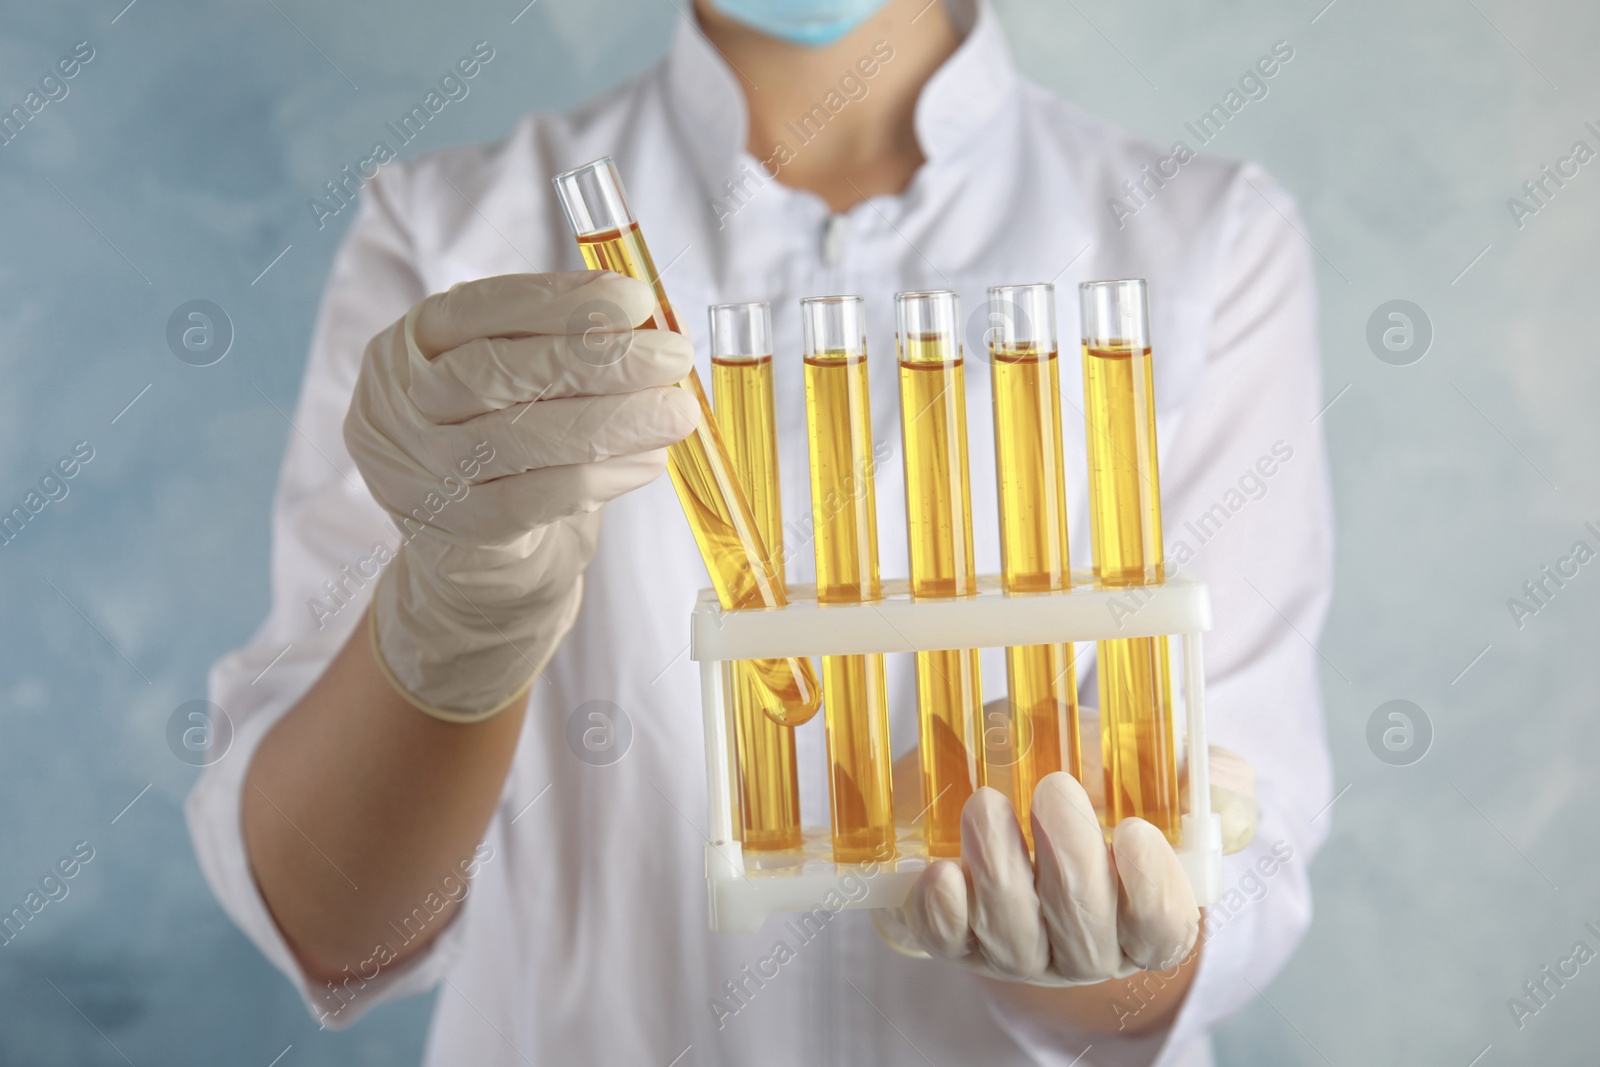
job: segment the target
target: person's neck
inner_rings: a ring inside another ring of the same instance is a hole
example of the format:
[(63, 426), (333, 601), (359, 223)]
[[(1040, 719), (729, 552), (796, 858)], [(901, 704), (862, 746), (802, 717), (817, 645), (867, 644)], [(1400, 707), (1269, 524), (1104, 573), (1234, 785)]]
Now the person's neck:
[(924, 159), (914, 130), (915, 105), (923, 85), (960, 44), (960, 37), (940, 0), (892, 0), (841, 40), (817, 49), (770, 38), (722, 14), (707, 0), (695, 0), (695, 12), (703, 33), (734, 69), (744, 91), (749, 115), (748, 151), (777, 171), (777, 181), (818, 194), (835, 213), (873, 196), (904, 191)]

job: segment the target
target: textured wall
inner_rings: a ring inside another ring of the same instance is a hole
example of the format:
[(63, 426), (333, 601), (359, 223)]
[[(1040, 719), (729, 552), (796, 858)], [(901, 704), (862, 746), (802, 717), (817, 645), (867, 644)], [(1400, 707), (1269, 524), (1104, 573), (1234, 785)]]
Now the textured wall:
[[(1535, 212), (1515, 220), (1506, 201), (1583, 141), (1600, 150), (1599, 9), (1579, 2), (1419, 2), (1234, 0), (1185, 6), (1008, 0), (1000, 5), (1026, 71), (1082, 106), (1165, 141), (1227, 92), (1256, 57), (1287, 40), (1295, 56), (1208, 148), (1261, 161), (1300, 197), (1321, 272), (1327, 397), (1338, 512), (1338, 597), (1321, 647), (1338, 784), (1331, 843), (1316, 863), (1318, 921), (1286, 973), (1219, 1035), (1224, 1063), (1587, 1062), (1600, 978), (1584, 967), (1518, 1028), (1506, 1001), (1600, 926), (1600, 856), (1582, 844), (1597, 806), (1600, 564), (1588, 565), (1517, 619), (1506, 602), (1583, 540), (1600, 550), (1595, 403), (1600, 161), (1584, 165)], [(306, 198), (365, 151), (476, 40), (491, 42), (497, 58), (406, 152), (494, 136), (528, 108), (563, 108), (649, 64), (664, 49), (674, 5), (647, 0), (508, 2), (322, 4), (231, 0), (7, 4), (0, 22), (0, 108), (19, 103), (83, 40), (92, 49), (0, 157), (0, 502), (9, 510), (64, 459), (74, 474), (0, 555), (6, 639), (0, 647), (0, 905), (10, 908), (62, 862), (75, 874), (0, 956), (0, 1063), (270, 1063), (385, 1063), (415, 1060), (426, 1016), (411, 1004), (381, 1010), (352, 1034), (321, 1033), (208, 897), (185, 838), (179, 804), (195, 774), (167, 740), (175, 709), (203, 695), (206, 664), (247, 635), (264, 611), (268, 504), (316, 298), (347, 214), (319, 230)], [(202, 368), (173, 358), (167, 320), (192, 299), (220, 305), (232, 327), (231, 349)], [(1421, 307), (1432, 343), (1397, 352), (1369, 344), (1369, 319), (1399, 298)], [(1397, 698), (1421, 709), (1410, 751), (1367, 740), (1374, 711)]]

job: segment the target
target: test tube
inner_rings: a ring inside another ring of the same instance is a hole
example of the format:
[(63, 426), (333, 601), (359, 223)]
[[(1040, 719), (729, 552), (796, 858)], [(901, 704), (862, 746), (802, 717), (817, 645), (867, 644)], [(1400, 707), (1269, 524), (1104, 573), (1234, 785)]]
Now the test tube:
[[(1008, 595), (1060, 591), (1071, 587), (1063, 454), (1054, 286), (1047, 283), (989, 288), (989, 331), (1002, 561), (1002, 587)], [(1008, 687), (1007, 718), (1002, 730), (985, 730), (985, 754), (991, 786), (1007, 776), (997, 766), (1009, 767), (1007, 791), (1024, 834), (1031, 846), (1031, 799), (1041, 778), (1066, 767), (1074, 777), (1082, 777), (1074, 654), (1070, 642), (1007, 648), (1006, 654)], [(999, 746), (990, 740), (998, 734), (1005, 742)]]
[[(1090, 480), (1091, 532), (1096, 577), (1103, 586), (1134, 586), (1162, 582), (1164, 574), (1153, 375), (1145, 281), (1137, 279), (1089, 282), (1081, 284), (1085, 413)], [(1124, 818), (1137, 816), (1154, 824), (1175, 845), (1179, 842), (1180, 812), (1167, 641), (1164, 637), (1100, 641), (1098, 676), (1106, 803), (1103, 817), (1108, 830)]]
[[(702, 414), (695, 432), (668, 449), (668, 470), (723, 609), (786, 606), (786, 590), (769, 554), (718, 429), (698, 374), (693, 370), (678, 384), (695, 396)], [(627, 205), (617, 167), (608, 156), (551, 179), (587, 267), (609, 270), (649, 282), (655, 291), (656, 307), (646, 326), (684, 333), (668, 300), (642, 234)], [(793, 726), (809, 721), (820, 708), (821, 692), (810, 661), (804, 657), (741, 662), (740, 672), (750, 675), (767, 714), (778, 724)]]
[[(880, 600), (874, 467), (863, 300), (859, 295), (803, 298), (801, 308), (818, 601), (823, 604), (860, 603)], [(888, 708), (883, 655), (823, 656), (824, 714), (829, 755), (833, 853), (836, 863), (884, 860), (896, 855)]]
[[(914, 599), (970, 596), (977, 592), (972, 529), (963, 360), (958, 330), (959, 296), (948, 290), (896, 294), (897, 336), (911, 586)], [(959, 857), (961, 813), (968, 796), (985, 782), (986, 769), (981, 757), (982, 701), (978, 651), (968, 649), (917, 652), (916, 656), (925, 834), (929, 856)]]
[[(719, 304), (709, 308), (713, 406), (735, 473), (742, 483), (758, 529), (772, 559), (776, 585), (785, 585), (769, 307), (764, 303)], [(802, 842), (794, 729), (776, 724), (765, 713), (754, 672), (741, 668), (733, 676), (734, 737), (741, 820), (741, 842), (746, 850), (767, 851), (797, 848)]]

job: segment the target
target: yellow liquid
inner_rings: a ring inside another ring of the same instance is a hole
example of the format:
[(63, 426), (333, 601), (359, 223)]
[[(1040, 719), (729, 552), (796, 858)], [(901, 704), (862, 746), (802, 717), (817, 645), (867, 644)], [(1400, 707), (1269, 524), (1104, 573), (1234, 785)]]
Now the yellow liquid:
[[(880, 599), (871, 417), (866, 357), (827, 353), (804, 360), (818, 597), (821, 603), (858, 603)], [(829, 754), (834, 858), (838, 863), (890, 858), (896, 853), (889, 723), (883, 655), (823, 656), (824, 711)]]
[[(714, 409), (735, 472), (741, 481), (763, 540), (772, 556), (775, 583), (784, 586), (781, 503), (771, 356), (747, 359), (712, 361), (712, 393)], [(751, 670), (735, 670), (733, 687), (736, 772), (739, 789), (742, 843), (745, 850), (764, 851), (796, 848), (802, 843), (798, 780), (793, 729), (773, 722), (765, 713)]]
[[(678, 384), (695, 396), (702, 413), (696, 432), (668, 449), (668, 471), (723, 609), (785, 606), (786, 592), (763, 542), (752, 511), (733, 468), (697, 373), (693, 370)], [(739, 673), (748, 675), (766, 713), (780, 724), (794, 726), (810, 720), (820, 708), (821, 692), (811, 662), (803, 657), (741, 662)], [(655, 291), (658, 306), (646, 326), (684, 333), (674, 315), (637, 224), (624, 231), (610, 231), (576, 238), (584, 261), (592, 269), (606, 269), (649, 282)]]
[[(1008, 594), (1062, 590), (1071, 587), (1063, 461), (1058, 358), (1055, 350), (1043, 354), (1035, 347), (992, 347), (991, 353), (1002, 556), (1002, 586)], [(1082, 777), (1075, 667), (1070, 643), (1007, 648), (1008, 714), (997, 723), (993, 714), (984, 738), (989, 785), (1003, 780), (1025, 836), (1031, 845), (1031, 799), (1041, 778), (1065, 766), (1075, 778)]]
[[(964, 371), (960, 357), (945, 358), (950, 349), (933, 338), (901, 338), (900, 389), (912, 596), (926, 599), (976, 594), (966, 430)], [(973, 649), (917, 653), (916, 657), (925, 833), (930, 856), (959, 857), (961, 811), (972, 791), (985, 783), (986, 769), (981, 757), (982, 701), (978, 653)]]
[[(1106, 586), (1135, 586), (1163, 580), (1164, 574), (1151, 350), (1125, 347), (1084, 348), (1083, 359), (1094, 559), (1097, 578)], [(1099, 687), (1106, 804), (1103, 815), (1108, 829), (1124, 818), (1136, 816), (1153, 823), (1174, 845), (1179, 841), (1180, 811), (1167, 641), (1158, 637), (1099, 642)]]

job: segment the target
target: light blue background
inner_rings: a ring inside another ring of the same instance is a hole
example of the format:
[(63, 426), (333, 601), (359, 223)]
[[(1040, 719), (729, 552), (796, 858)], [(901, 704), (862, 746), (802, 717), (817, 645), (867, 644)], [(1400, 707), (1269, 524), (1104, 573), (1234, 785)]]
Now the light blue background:
[[(1343, 393), (1327, 413), (1338, 508), (1338, 596), (1321, 649), (1337, 778), (1332, 841), (1316, 863), (1317, 922), (1287, 970), (1218, 1035), (1226, 1064), (1469, 1064), (1583, 1062), (1594, 1061), (1600, 965), (1589, 965), (1519, 1032), (1505, 1002), (1599, 921), (1595, 756), (1600, 752), (1600, 564), (1587, 567), (1519, 631), (1505, 602), (1600, 520), (1597, 492), (1600, 161), (1591, 163), (1519, 231), (1504, 202), (1600, 122), (1600, 8), (1573, 0), (1522, 6), (1499, 0), (1232, 2), (1182, 5), (1012, 0), (999, 4), (1025, 71), (1084, 108), (1168, 141), (1279, 39), (1297, 55), (1210, 148), (1260, 161), (1299, 197), (1319, 260), (1327, 396)], [(497, 57), (408, 151), (497, 136), (527, 109), (567, 107), (650, 64), (664, 50), (675, 11), (670, 0), (541, 0), (512, 24), (524, 0), (323, 4), (305, 0), (136, 0), (34, 4), (0, 4), (0, 105), (10, 107), (80, 39), (97, 55), (0, 158), (0, 505), (9, 508), (76, 440), (89, 440), (96, 458), (14, 543), (0, 549), (0, 905), (10, 908), (80, 839), (97, 851), (69, 891), (0, 951), (0, 1063), (123, 1063), (211, 1063), (304, 1065), (414, 1062), (427, 1020), (422, 1001), (385, 1008), (348, 1034), (318, 1033), (286, 985), (219, 913), (194, 865), (179, 806), (195, 774), (168, 751), (164, 727), (176, 706), (202, 695), (208, 662), (246, 637), (265, 610), (268, 505), (316, 302), (346, 216), (319, 233), (305, 202), (480, 38)], [(237, 329), (231, 354), (208, 369), (181, 364), (164, 343), (168, 314), (194, 297), (220, 303)], [(1381, 764), (1364, 740), (1369, 714), (1393, 697), (1418, 702), (1437, 732), (1430, 754), (1409, 768)], [(1436, 330), (1431, 352), (1413, 367), (1385, 366), (1364, 341), (1368, 315), (1394, 297), (1420, 303)]]

